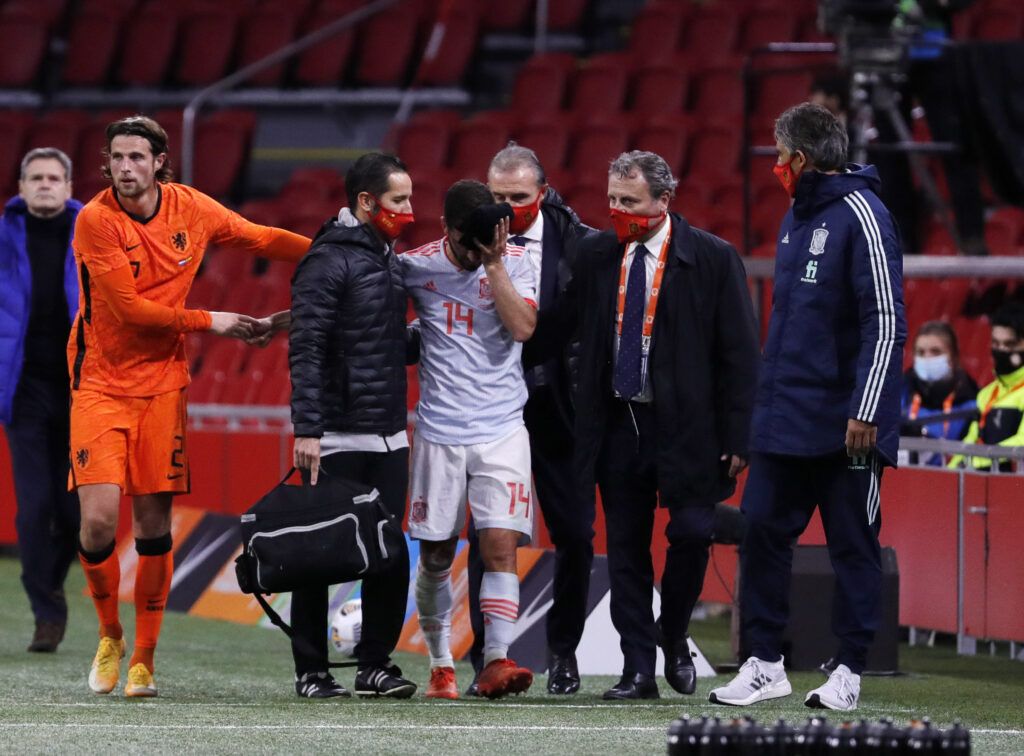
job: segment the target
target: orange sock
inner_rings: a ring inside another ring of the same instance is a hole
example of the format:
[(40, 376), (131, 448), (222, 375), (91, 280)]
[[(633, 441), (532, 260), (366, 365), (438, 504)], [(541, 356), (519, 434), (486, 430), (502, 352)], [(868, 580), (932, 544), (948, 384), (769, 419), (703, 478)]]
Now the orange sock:
[[(171, 540), (169, 535), (158, 539), (137, 539), (136, 547), (139, 552), (139, 560), (136, 576), (134, 597), (136, 612), (135, 648), (130, 661), (129, 667), (141, 662), (153, 673), (154, 669), (154, 655), (173, 573), (173, 555), (170, 550)], [(152, 553), (161, 549), (163, 553)]]
[[(96, 609), (99, 621), (99, 637), (123, 638), (123, 632), (118, 613), (118, 598), (120, 574), (119, 558), (112, 544), (101, 552), (87, 553), (80, 551), (79, 556), (85, 575), (88, 587)], [(89, 561), (90, 557), (100, 556), (101, 561)]]

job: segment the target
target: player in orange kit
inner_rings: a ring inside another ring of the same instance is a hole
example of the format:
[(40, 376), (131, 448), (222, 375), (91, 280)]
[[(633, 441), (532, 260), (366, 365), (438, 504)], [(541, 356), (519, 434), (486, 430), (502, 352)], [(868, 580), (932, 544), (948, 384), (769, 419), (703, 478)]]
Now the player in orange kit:
[(259, 320), (242, 314), (185, 309), (184, 303), (208, 243), (238, 246), (273, 259), (298, 260), (308, 248), (311, 240), (284, 230), (253, 224), (193, 188), (170, 182), (166, 131), (150, 118), (134, 116), (111, 123), (106, 129), (107, 145), (104, 173), (114, 185), (94, 197), (78, 215), (73, 245), (80, 279), (80, 307), (67, 345), (72, 386), (71, 427), (71, 486), (77, 489), (81, 504), (80, 558), (99, 618), (100, 643), (89, 676), (89, 686), (95, 693), (109, 693), (117, 686), (125, 644), (118, 614), (119, 561), (114, 546), (121, 493), (133, 496), (133, 525), (138, 561), (135, 584), (136, 634), (124, 694), (131, 697), (156, 696), (152, 661), (172, 575), (170, 520), (172, 496), (189, 491), (189, 468), (185, 441), (187, 368), (183, 334), (198, 330), (259, 343), (287, 324), (287, 314)]

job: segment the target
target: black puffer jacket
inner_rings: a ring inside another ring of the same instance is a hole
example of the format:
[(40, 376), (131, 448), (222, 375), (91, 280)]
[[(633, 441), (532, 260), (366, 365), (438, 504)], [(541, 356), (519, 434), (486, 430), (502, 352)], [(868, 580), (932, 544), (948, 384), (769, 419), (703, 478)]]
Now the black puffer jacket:
[(292, 319), (289, 338), (289, 361), (292, 386), (291, 413), (295, 437), (320, 437), (327, 431), (389, 435), (405, 429), (407, 424), (406, 358), (413, 360), (418, 341), (406, 326), (407, 295), (393, 254), (367, 225), (349, 227), (332, 220), (323, 227), (299, 265), (292, 282)]

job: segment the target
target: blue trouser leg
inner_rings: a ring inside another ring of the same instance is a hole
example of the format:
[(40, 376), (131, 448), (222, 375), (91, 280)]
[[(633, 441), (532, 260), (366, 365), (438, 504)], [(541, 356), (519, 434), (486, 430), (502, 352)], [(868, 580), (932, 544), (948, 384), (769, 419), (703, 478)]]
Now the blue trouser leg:
[(782, 638), (788, 621), (790, 582), (794, 544), (809, 522), (815, 503), (813, 469), (803, 459), (753, 453), (751, 457), (741, 508), (746, 518), (747, 528), (741, 551), (740, 602), (743, 633), (749, 654), (765, 661), (774, 662), (781, 658)]
[(76, 557), (80, 515), (77, 495), (67, 490), (69, 463), (69, 405), (67, 385), (22, 380), (15, 397), (13, 417), (6, 430), (11, 457), (17, 503), (15, 522), (22, 570), (21, 578), (36, 620), (60, 623), (67, 622), (67, 609), (63, 586), (70, 565)]
[(880, 490), (881, 470), (876, 455), (871, 455), (862, 466), (845, 460), (831, 468), (820, 510), (836, 582), (833, 602), (832, 629), (839, 641), (838, 663), (844, 664), (856, 674), (863, 672), (868, 651), (879, 623), (879, 604), (882, 578), (881, 551), (878, 536), (881, 524), (880, 505)]

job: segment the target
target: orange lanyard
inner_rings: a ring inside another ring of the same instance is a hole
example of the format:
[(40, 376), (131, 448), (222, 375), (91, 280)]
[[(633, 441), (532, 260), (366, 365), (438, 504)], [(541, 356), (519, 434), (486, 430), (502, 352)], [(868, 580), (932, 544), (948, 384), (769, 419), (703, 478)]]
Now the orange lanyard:
[[(995, 403), (1000, 398), (999, 393), (999, 387), (997, 387), (981, 412), (979, 422), (979, 430), (985, 427), (987, 416)], [(1024, 387), (1024, 380), (1010, 388), (1004, 396), (1009, 396)]]
[[(671, 225), (659, 254), (651, 291), (647, 304), (642, 330), (642, 349), (644, 354), (649, 352), (658, 300), (671, 238)], [(617, 333), (621, 338), (625, 303), (627, 272), (627, 265), (626, 260), (628, 255), (624, 254), (620, 269), (616, 314), (616, 323)], [(646, 287), (646, 270), (645, 272), (645, 289)]]
[[(909, 413), (909, 420), (916, 420), (920, 410), (922, 399), (920, 393), (915, 393), (913, 397)], [(943, 401), (943, 414), (949, 414), (953, 406), (954, 396), (955, 392), (951, 392)], [(943, 437), (948, 436), (949, 428), (949, 421), (943, 422)]]

